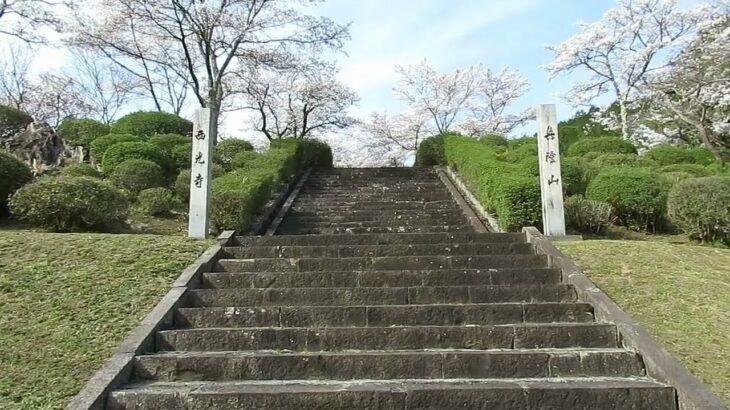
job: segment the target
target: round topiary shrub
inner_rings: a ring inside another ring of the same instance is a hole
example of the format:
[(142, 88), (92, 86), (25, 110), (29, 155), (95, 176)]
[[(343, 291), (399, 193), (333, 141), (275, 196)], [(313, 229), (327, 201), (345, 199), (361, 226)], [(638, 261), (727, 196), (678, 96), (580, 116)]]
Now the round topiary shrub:
[(57, 133), (65, 140), (76, 146), (82, 146), (88, 149), (91, 142), (100, 137), (110, 134), (110, 127), (107, 125), (92, 119), (81, 119), (67, 118), (57, 127)]
[(659, 145), (648, 150), (645, 154), (646, 157), (654, 160), (660, 165), (669, 165), (685, 163), (690, 164), (695, 162), (695, 156), (692, 151), (686, 148), (669, 145)]
[(32, 180), (32, 173), (30, 167), (20, 160), (11, 154), (4, 151), (0, 151), (0, 213), (4, 211), (8, 198), (11, 194), (24, 185)]
[(700, 177), (709, 176), (712, 174), (708, 169), (701, 165), (697, 164), (673, 164), (675, 165), (670, 165), (660, 168), (660, 172), (665, 173), (670, 173), (681, 172), (690, 174), (696, 177)]
[(11, 197), (10, 204), (11, 211), (22, 219), (26, 220), (33, 224), (52, 231), (60, 231), (71, 232), (88, 230), (107, 231), (115, 230), (124, 226), (128, 210), (128, 203), (123, 193), (111, 185), (101, 180), (85, 177), (62, 177), (45, 177), (23, 187)]
[(635, 146), (629, 142), (619, 137), (600, 137), (598, 138), (588, 138), (577, 141), (570, 146), (566, 152), (567, 156), (572, 156), (579, 157), (591, 152), (622, 154), (637, 154), (637, 150)]
[(577, 195), (584, 195), (586, 188), (586, 170), (579, 158), (573, 158), (568, 157), (564, 158), (561, 158), (561, 165), (562, 183), (564, 195), (568, 196)]
[(136, 158), (132, 158), (124, 161), (116, 167), (110, 175), (110, 179), (114, 185), (127, 191), (135, 198), (141, 191), (149, 188), (158, 187), (165, 185), (165, 176), (160, 166), (156, 163), (149, 160)]
[(72, 177), (79, 177), (83, 176), (100, 179), (102, 178), (101, 172), (97, 170), (97, 168), (90, 164), (86, 163), (73, 163), (66, 166), (61, 170), (61, 174), (65, 176)]
[[(653, 167), (658, 165), (654, 160), (634, 154), (619, 154), (614, 153), (610, 154), (600, 154), (590, 161), (592, 165), (599, 168), (620, 166), (637, 167)], [(581, 157), (586, 160), (586, 156)]]
[(184, 169), (188, 169), (191, 167), (192, 157), (192, 143), (188, 143), (183, 145), (179, 145), (173, 148), (170, 154), (171, 159), (174, 164), (176, 169), (180, 170)]
[(422, 141), (418, 147), (416, 156), (415, 167), (427, 167), (445, 164), (446, 160), (444, 150), (444, 135), (439, 135), (430, 137)]
[(616, 215), (621, 224), (632, 229), (639, 230), (649, 229), (655, 232), (665, 220), (667, 195), (671, 184), (659, 174), (649, 169), (641, 168), (612, 168), (600, 172), (589, 185), (586, 191), (586, 198), (609, 203), (616, 211)]
[(317, 140), (308, 139), (302, 141), (304, 153), (304, 166), (309, 166), (317, 168), (332, 168), (333, 164), (333, 155), (331, 147), (325, 142)]
[(191, 139), (192, 138), (177, 134), (161, 134), (150, 137), (147, 142), (158, 147), (163, 151), (167, 153), (172, 153), (177, 147), (181, 146), (185, 146), (188, 144), (192, 144)]
[(137, 199), (137, 207), (143, 215), (156, 216), (164, 216), (170, 214), (175, 205), (174, 194), (170, 189), (159, 187), (157, 188), (149, 188), (141, 191)]
[(718, 163), (717, 158), (713, 155), (711, 151), (706, 148), (693, 148), (689, 150), (692, 155), (694, 159), (694, 164), (705, 165), (709, 165), (713, 164)]
[(228, 170), (232, 170), (232, 162), (234, 157), (241, 152), (251, 151), (255, 150), (252, 144), (247, 141), (239, 139), (229, 139), (225, 140), (219, 141), (214, 150), (213, 161)]
[(705, 242), (719, 242), (730, 246), (730, 177), (720, 176), (687, 179), (676, 184), (669, 193), (668, 202), (668, 214), (671, 222), (691, 238)]
[[(188, 169), (181, 171), (177, 177), (174, 184), (174, 192), (177, 197), (181, 202), (185, 203), (189, 203), (189, 197), (191, 181), (191, 171)], [(212, 168), (212, 174), (213, 178), (219, 177), (225, 174), (227, 172), (220, 165), (214, 164)]]
[(141, 138), (135, 136), (130, 134), (109, 134), (97, 138), (90, 143), (89, 147), (90, 158), (92, 162), (99, 164), (103, 159), (104, 155), (109, 148), (118, 143), (125, 142), (142, 142)]
[(102, 170), (105, 174), (109, 175), (122, 163), (130, 159), (143, 159), (151, 161), (160, 166), (165, 174), (171, 171), (171, 162), (169, 157), (161, 150), (157, 147), (151, 144), (142, 142), (122, 142), (114, 145), (108, 149), (104, 155), (102, 162)]
[(689, 173), (685, 172), (668, 172), (666, 173), (662, 173), (663, 176), (672, 186), (677, 183), (684, 180), (692, 178), (695, 178), (695, 176)]
[(246, 152), (242, 152), (236, 155), (231, 162), (231, 169), (248, 169), (252, 167), (255, 167), (259, 164), (264, 155), (253, 151), (248, 151)]
[(12, 137), (19, 132), (24, 130), (29, 124), (33, 122), (33, 118), (24, 112), (9, 106), (0, 105), (0, 139), (3, 139)]
[(610, 204), (603, 202), (586, 199), (580, 195), (576, 195), (567, 198), (564, 203), (566, 226), (582, 233), (597, 234), (604, 234), (613, 223), (613, 210)]
[(528, 159), (535, 159), (537, 162), (538, 152), (538, 147), (536, 143), (530, 144), (525, 143), (520, 145), (508, 148), (502, 155), (503, 159), (508, 162), (515, 163)]
[(161, 112), (137, 112), (126, 115), (112, 125), (112, 133), (121, 134), (130, 134), (142, 137), (150, 137), (157, 134), (166, 134), (191, 135), (193, 130), (193, 126), (192, 122), (173, 114)]
[(479, 137), (479, 141), (491, 147), (508, 147), (509, 141), (505, 137), (501, 135), (491, 134), (492, 135), (487, 135)]

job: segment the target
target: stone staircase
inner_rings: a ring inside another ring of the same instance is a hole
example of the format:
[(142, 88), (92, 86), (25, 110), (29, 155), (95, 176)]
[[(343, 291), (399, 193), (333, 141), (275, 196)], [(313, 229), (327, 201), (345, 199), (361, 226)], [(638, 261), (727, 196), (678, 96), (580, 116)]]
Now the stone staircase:
[(560, 272), (552, 268), (546, 257), (535, 253), (523, 234), (476, 233), (435, 172), (407, 169), (338, 169), (312, 173), (275, 236), (239, 237), (213, 272), (203, 274), (203, 288), (189, 291), (185, 307), (176, 310), (174, 328), (157, 332), (157, 352), (136, 357), (132, 383), (110, 394), (107, 409), (647, 409), (676, 409), (675, 389), (647, 378), (640, 355), (622, 348), (615, 325), (595, 322), (591, 305), (578, 302), (573, 288), (561, 283)]

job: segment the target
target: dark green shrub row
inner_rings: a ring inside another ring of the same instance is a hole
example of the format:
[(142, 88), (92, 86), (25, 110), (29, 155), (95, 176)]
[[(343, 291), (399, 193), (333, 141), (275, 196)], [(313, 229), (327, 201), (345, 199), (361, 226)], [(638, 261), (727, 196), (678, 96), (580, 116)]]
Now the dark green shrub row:
[(668, 215), (672, 223), (678, 227), (691, 238), (705, 242), (719, 242), (730, 246), (730, 177), (724, 176), (708, 177), (687, 179), (676, 184), (670, 191), (668, 201)]
[(595, 152), (615, 154), (637, 154), (636, 148), (634, 145), (620, 137), (600, 137), (598, 138), (588, 138), (579, 140), (572, 144), (567, 150), (566, 154), (569, 156), (582, 156), (590, 152)]
[(648, 150), (645, 154), (646, 157), (654, 160), (660, 165), (690, 164), (709, 165), (717, 161), (710, 151), (704, 148), (695, 148), (691, 149), (669, 145), (659, 145)]
[(30, 167), (10, 153), (4, 151), (0, 151), (0, 214), (4, 213), (8, 197), (25, 184), (32, 180), (32, 173)]

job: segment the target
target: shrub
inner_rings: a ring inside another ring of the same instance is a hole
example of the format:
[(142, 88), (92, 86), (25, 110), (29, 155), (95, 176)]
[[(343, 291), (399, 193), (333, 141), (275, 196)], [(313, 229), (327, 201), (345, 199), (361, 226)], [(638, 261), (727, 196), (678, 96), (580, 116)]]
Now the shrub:
[(0, 151), (0, 212), (3, 212), (7, 202), (8, 197), (14, 192), (21, 187), (32, 180), (32, 173), (30, 167), (20, 160), (11, 154), (4, 151)]
[(415, 164), (416, 167), (428, 167), (438, 165), (445, 164), (446, 160), (444, 154), (444, 135), (435, 135), (437, 136), (429, 137), (421, 142), (417, 149)]
[(239, 139), (228, 139), (218, 142), (214, 149), (213, 161), (228, 170), (234, 169), (231, 164), (234, 157), (241, 152), (251, 151), (255, 150), (252, 144), (247, 141)]
[(4, 139), (12, 137), (19, 132), (24, 130), (29, 124), (33, 122), (33, 118), (24, 112), (8, 106), (0, 105), (0, 139)]
[(110, 179), (116, 186), (125, 190), (135, 197), (143, 190), (150, 188), (163, 186), (165, 183), (165, 176), (160, 166), (156, 163), (145, 159), (136, 158), (132, 158), (124, 161), (114, 168), (111, 174)]
[(157, 187), (159, 188), (150, 188), (140, 191), (137, 201), (137, 207), (143, 214), (151, 216), (162, 216), (167, 215), (171, 212), (175, 205), (175, 200), (173, 192), (166, 188)]
[(579, 195), (583, 195), (585, 192), (587, 184), (586, 177), (586, 168), (578, 158), (564, 157), (566, 158), (561, 158), (561, 168), (563, 192), (566, 196)]
[(668, 203), (668, 214), (670, 219), (674, 224), (691, 238), (705, 242), (719, 242), (730, 245), (730, 177), (713, 176), (713, 177), (694, 178), (680, 182), (673, 187), (669, 194)]
[(128, 134), (109, 134), (97, 138), (91, 142), (89, 152), (91, 161), (95, 163), (101, 163), (106, 152), (109, 148), (118, 143), (125, 142), (141, 142), (141, 138)]
[(108, 149), (104, 155), (102, 162), (102, 170), (105, 174), (109, 175), (123, 162), (130, 159), (143, 159), (151, 161), (160, 166), (166, 175), (171, 171), (171, 162), (168, 156), (157, 147), (148, 143), (140, 142), (122, 142), (114, 145)]
[(92, 141), (102, 136), (110, 134), (110, 127), (107, 125), (92, 119), (81, 119), (67, 118), (57, 127), (57, 133), (65, 140), (76, 146), (82, 146), (88, 149)]
[(695, 178), (695, 176), (689, 173), (685, 172), (668, 172), (662, 174), (663, 176), (672, 186), (677, 183), (686, 179)]
[(570, 146), (567, 150), (567, 155), (576, 157), (585, 155), (590, 152), (612, 153), (619, 154), (638, 154), (635, 146), (629, 142), (619, 137), (600, 137), (598, 138), (588, 138), (577, 141)]
[(528, 159), (535, 159), (537, 162), (538, 154), (538, 147), (536, 143), (530, 144), (527, 143), (520, 145), (508, 148), (502, 155), (502, 157), (505, 161), (514, 163), (522, 161)]
[(490, 147), (507, 147), (509, 142), (505, 137), (501, 135), (492, 134), (490, 135), (486, 135), (479, 138), (479, 141)]
[(589, 185), (586, 192), (586, 198), (609, 203), (616, 211), (616, 215), (620, 223), (630, 228), (638, 230), (650, 229), (656, 231), (664, 219), (666, 211), (666, 201), (670, 183), (655, 172), (645, 168), (613, 168), (602, 171)]
[(263, 155), (253, 151), (246, 151), (238, 154), (232, 159), (231, 164), (231, 169), (254, 169), (261, 164), (262, 159)]
[(694, 164), (705, 165), (709, 165), (714, 164), (718, 162), (714, 155), (706, 148), (693, 148), (689, 150), (694, 160)]
[[(177, 197), (184, 203), (189, 203), (189, 198), (191, 179), (191, 171), (188, 169), (181, 171), (177, 177), (174, 184), (174, 191)], [(219, 177), (225, 174), (225, 170), (218, 164), (214, 164), (212, 168), (212, 174), (213, 178)]]
[(660, 168), (660, 172), (665, 173), (672, 173), (679, 172), (691, 174), (692, 176), (699, 177), (709, 176), (712, 174), (708, 169), (701, 165), (695, 164), (673, 164), (675, 165), (670, 165)]
[(96, 230), (103, 231), (114, 230), (124, 225), (128, 209), (128, 203), (123, 193), (106, 182), (86, 177), (62, 177), (45, 177), (20, 189), (10, 200), (10, 206), (13, 213), (28, 221), (51, 231), (71, 231)]
[(654, 160), (660, 165), (670, 165), (684, 163), (690, 164), (695, 162), (695, 156), (691, 150), (685, 148), (669, 145), (659, 145), (648, 150), (645, 154), (646, 157)]
[(264, 206), (271, 196), (275, 186), (275, 176), (267, 170), (237, 170), (213, 180), (211, 204), (211, 224), (214, 230), (219, 231), (229, 229), (244, 232), (248, 230), (250, 225), (257, 214)]
[(564, 208), (566, 221), (566, 225), (570, 228), (582, 233), (599, 234), (603, 234), (613, 224), (613, 210), (610, 204), (598, 201), (586, 199), (580, 195), (576, 195), (566, 199), (564, 203)]
[(92, 165), (87, 163), (73, 163), (64, 167), (61, 172), (62, 175), (70, 177), (79, 177), (83, 176), (100, 179), (102, 178), (102, 174)]
[(710, 175), (730, 175), (730, 166), (717, 162), (714, 163), (707, 166), (706, 165), (706, 169), (712, 174)]
[(305, 165), (317, 168), (332, 168), (333, 164), (333, 154), (331, 148), (327, 143), (317, 140), (308, 139), (302, 141), (304, 153), (303, 153)]
[(159, 134), (151, 137), (146, 141), (153, 145), (154, 145), (164, 152), (171, 154), (177, 147), (181, 146), (185, 146), (188, 144), (192, 144), (191, 139), (192, 138), (177, 134)]
[(193, 130), (193, 126), (192, 122), (173, 114), (161, 112), (135, 112), (120, 118), (117, 122), (112, 125), (112, 133), (121, 134), (130, 134), (142, 137), (149, 137), (159, 134), (166, 134), (191, 135)]
[(192, 143), (185, 143), (187, 144), (175, 146), (170, 153), (170, 157), (176, 169), (180, 170), (184, 169), (188, 169), (191, 167), (192, 157)]
[[(634, 154), (621, 154), (613, 153), (611, 154), (601, 154), (597, 156), (591, 161), (591, 165), (600, 168), (621, 166), (636, 167), (655, 167), (657, 164), (654, 160)], [(582, 159), (586, 159), (585, 155)]]

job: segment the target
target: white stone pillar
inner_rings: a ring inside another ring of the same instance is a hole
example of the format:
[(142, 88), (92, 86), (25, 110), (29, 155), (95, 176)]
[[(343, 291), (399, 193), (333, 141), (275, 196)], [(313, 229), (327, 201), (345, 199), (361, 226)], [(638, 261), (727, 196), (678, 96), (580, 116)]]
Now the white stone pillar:
[(564, 213), (561, 169), (559, 149), (558, 124), (557, 123), (556, 108), (555, 104), (543, 104), (537, 107), (538, 137), (538, 147), (540, 182), (542, 201), (543, 233), (547, 236), (566, 236)]
[(188, 236), (192, 238), (207, 238), (209, 222), (209, 210), (211, 191), (213, 141), (210, 137), (212, 133), (211, 126), (210, 109), (204, 108), (196, 111), (193, 122), (192, 153), (189, 213)]

